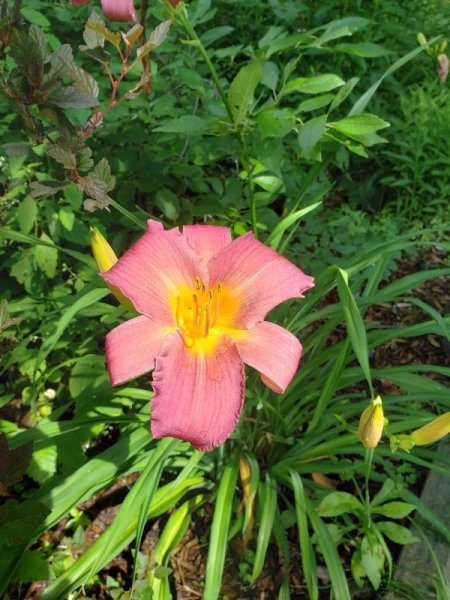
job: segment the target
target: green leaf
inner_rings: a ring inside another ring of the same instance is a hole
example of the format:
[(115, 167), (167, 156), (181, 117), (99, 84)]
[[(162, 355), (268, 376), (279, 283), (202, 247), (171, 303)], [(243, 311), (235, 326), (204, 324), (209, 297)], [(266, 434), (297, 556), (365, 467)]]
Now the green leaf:
[(298, 112), (302, 113), (306, 112), (310, 112), (324, 107), (331, 103), (335, 97), (334, 95), (330, 94), (324, 94), (301, 102), (298, 108)]
[(86, 96), (89, 96), (93, 98), (97, 98), (99, 93), (98, 85), (94, 78), (75, 63), (72, 55), (66, 54), (59, 57), (60, 61), (63, 63), (65, 70), (65, 74), (72, 79), (76, 88)]
[(295, 509), (300, 550), (303, 572), (308, 592), (309, 600), (318, 600), (317, 564), (313, 546), (308, 528), (304, 486), (301, 478), (295, 471), (291, 471), (290, 473), (292, 488), (293, 486), (295, 501)]
[(153, 574), (155, 578), (162, 579), (168, 577), (173, 571), (174, 570), (169, 567), (165, 566), (156, 566), (153, 571)]
[(360, 550), (361, 554), (361, 563), (367, 576), (372, 584), (375, 590), (378, 590), (381, 582), (381, 577), (383, 570), (385, 557), (381, 546), (374, 534), (373, 533), (365, 535), (362, 541)]
[(372, 397), (373, 395), (373, 388), (368, 356), (368, 346), (365, 326), (358, 307), (348, 284), (348, 273), (340, 268), (336, 268), (337, 274), (337, 284), (339, 295), (348, 333), (354, 352), (369, 386)]
[(153, 47), (157, 47), (159, 45), (164, 42), (169, 32), (171, 25), (171, 20), (167, 20), (160, 23), (152, 32), (150, 36), (148, 41)]
[(279, 68), (276, 62), (268, 61), (263, 64), (263, 76), (261, 82), (264, 85), (274, 92), (275, 92), (277, 85), (279, 77)]
[(38, 551), (28, 551), (23, 556), (19, 563), (17, 570), (17, 575), (21, 583), (29, 583), (46, 580), (50, 579), (51, 572), (46, 559), (42, 553)]
[[(90, 30), (97, 35), (95, 36), (99, 42), (99, 46), (103, 47), (105, 38), (107, 40), (117, 48), (119, 48), (121, 39), (120, 33), (116, 32), (111, 32), (105, 25), (104, 21), (93, 16), (95, 14), (92, 13), (86, 25), (86, 30)], [(93, 43), (94, 39), (95, 38), (88, 36), (89, 43)], [(88, 45), (89, 49), (92, 47)]]
[(32, 459), (26, 473), (38, 483), (42, 484), (56, 472), (58, 452), (56, 445), (50, 445), (43, 448), (38, 449), (33, 452)]
[(39, 42), (27, 33), (14, 28), (10, 37), (10, 48), (11, 54), (15, 61), (19, 70), (23, 73), (31, 86), (36, 88), (40, 86), (42, 82), (44, 72), (43, 67), (44, 63), (44, 59)]
[(321, 202), (317, 202), (297, 211), (291, 213), (280, 221), (271, 232), (266, 240), (266, 244), (271, 246), (275, 250), (277, 250), (281, 241), (284, 232), (294, 224), (299, 222), (304, 216), (321, 205)]
[(17, 141), (19, 142), (11, 142), (3, 144), (2, 145), (8, 157), (12, 158), (26, 155), (30, 147), (29, 143), (23, 142)]
[[(104, 47), (105, 38), (104, 34), (97, 31), (90, 25), (97, 24), (104, 27), (105, 26), (104, 22), (98, 14), (94, 11), (92, 11), (86, 24), (83, 34), (83, 38), (85, 42), (88, 49), (100, 48)], [(117, 41), (119, 44), (120, 37)]]
[(377, 44), (365, 42), (361, 43), (353, 44), (339, 44), (334, 46), (332, 51), (347, 53), (356, 56), (368, 58), (373, 58), (380, 57), (392, 54), (392, 51), (388, 50)]
[(365, 109), (380, 85), (386, 77), (392, 74), (411, 60), (417, 55), (436, 42), (440, 36), (436, 36), (430, 40), (425, 44), (418, 47), (393, 63), (373, 85), (361, 96), (353, 106), (349, 114), (352, 115), (361, 114)]
[(38, 25), (32, 24), (29, 29), (28, 34), (35, 43), (38, 48), (39, 48), (40, 54), (42, 58), (43, 63), (47, 62), (48, 52), (48, 45), (47, 36)]
[(277, 505), (277, 491), (276, 480), (267, 473), (262, 495), (262, 485), (260, 485), (259, 495), (262, 496), (262, 512), (259, 524), (255, 555), (252, 572), (249, 583), (253, 584), (261, 572), (263, 567), (272, 531)]
[(390, 126), (390, 124), (373, 114), (365, 113), (367, 114), (361, 114), (350, 116), (330, 124), (331, 127), (344, 134), (350, 136), (359, 136), (373, 133), (379, 130)]
[(238, 473), (238, 467), (236, 459), (234, 458), (228, 460), (223, 470), (217, 494), (211, 528), (205, 580), (204, 597), (210, 600), (216, 600), (219, 596), (225, 559), (227, 545), (227, 541), (236, 482)]
[(346, 492), (335, 491), (329, 494), (323, 499), (317, 509), (318, 514), (323, 517), (332, 517), (348, 513), (356, 513), (363, 510), (363, 507), (360, 501), (353, 495)]
[(267, 175), (260, 175), (254, 177), (254, 183), (266, 191), (270, 193), (275, 193), (283, 185), (283, 181), (279, 178), (275, 176)]
[(57, 324), (55, 331), (50, 336), (46, 337), (36, 357), (35, 370), (54, 348), (64, 331), (77, 313), (105, 297), (109, 293), (108, 289), (90, 289), (84, 290), (73, 296), (73, 301), (61, 316)]
[[(40, 245), (35, 247), (35, 255), (37, 264), (41, 270), (42, 270), (46, 273), (47, 277), (51, 278), (55, 277), (56, 273), (58, 257), (58, 250), (49, 246)], [(41, 240), (46, 241), (52, 244), (52, 240), (43, 232), (41, 236), (40, 235)]]
[(110, 191), (114, 188), (116, 183), (116, 179), (114, 175), (112, 175), (111, 168), (107, 159), (103, 157), (96, 165), (91, 174), (101, 181), (105, 183), (106, 187), (106, 191)]
[(335, 600), (351, 600), (348, 584), (342, 564), (341, 559), (331, 536), (323, 520), (320, 518), (311, 501), (305, 494), (303, 497), (304, 504), (306, 508), (308, 516), (317, 538), (317, 544), (324, 558), (328, 571)]
[(262, 81), (263, 75), (263, 70), (260, 60), (255, 60), (241, 68), (231, 83), (227, 95), (233, 116), (235, 125), (239, 125), (243, 121), (250, 111), (254, 100), (254, 95), (257, 85)]
[(22, 546), (24, 541), (28, 539), (30, 535), (42, 522), (51, 511), (41, 503), (29, 499), (20, 504), (15, 500), (7, 500), (4, 504), (0, 506), (0, 545), (4, 544), (9, 547)]
[(76, 166), (76, 158), (74, 154), (68, 149), (58, 144), (50, 144), (46, 150), (46, 154), (61, 164), (67, 169), (74, 169)]
[(89, 171), (94, 165), (92, 157), (92, 150), (86, 146), (77, 154), (77, 167), (78, 171), (83, 172)]
[(126, 32), (125, 36), (127, 40), (130, 45), (134, 44), (144, 32), (144, 28), (138, 23), (137, 23)]
[(171, 221), (175, 221), (180, 213), (180, 201), (179, 197), (173, 191), (166, 187), (162, 187), (157, 191), (155, 200), (155, 204), (160, 208), (163, 213), (165, 217)]
[(389, 521), (376, 522), (377, 528), (387, 537), (392, 541), (396, 543), (404, 545), (418, 542), (419, 540), (416, 536), (415, 537), (409, 529), (394, 522)]
[(409, 515), (412, 511), (416, 509), (415, 505), (399, 501), (391, 501), (393, 502), (388, 502), (380, 506), (372, 507), (372, 513), (376, 514), (380, 514), (386, 517), (397, 519), (401, 519)]
[(51, 25), (50, 21), (40, 12), (32, 8), (23, 6), (20, 11), (26, 20), (35, 25), (46, 28), (50, 27)]
[(67, 187), (69, 184), (68, 182), (49, 180), (45, 181), (39, 181), (31, 182), (30, 187), (30, 192), (34, 198), (53, 195)]
[(61, 108), (89, 108), (98, 105), (99, 101), (96, 97), (86, 93), (74, 86), (65, 86), (53, 92), (47, 97), (48, 102)]
[(361, 17), (347, 17), (333, 21), (327, 25), (324, 33), (319, 38), (319, 42), (323, 44), (329, 41), (343, 37), (350, 36), (357, 31), (365, 26), (370, 22), (368, 19)]
[(321, 139), (325, 131), (326, 127), (327, 118), (326, 114), (318, 117), (311, 119), (304, 124), (301, 128), (298, 135), (298, 139), (303, 155), (307, 157), (311, 154), (311, 152)]
[(37, 204), (34, 199), (31, 195), (27, 195), (24, 199), (19, 205), (16, 213), (19, 224), (20, 230), (24, 233), (29, 233), (33, 227), (36, 220), (37, 214)]
[(263, 137), (283, 137), (289, 133), (293, 128), (295, 124), (295, 115), (288, 109), (280, 109), (272, 108), (259, 112), (256, 119), (259, 129)]
[(67, 208), (62, 207), (58, 214), (59, 220), (65, 229), (70, 232), (72, 232), (75, 221), (75, 216), (74, 212)]
[(180, 117), (168, 120), (165, 124), (153, 129), (152, 131), (172, 133), (179, 133), (189, 135), (200, 135), (205, 133), (208, 128), (208, 121), (194, 115), (186, 115)]
[(94, 393), (99, 384), (103, 383), (106, 377), (105, 364), (103, 356), (88, 354), (78, 359), (71, 372), (69, 380), (69, 392), (74, 399), (80, 396), (85, 390), (89, 390)]
[(138, 60), (141, 60), (147, 55), (156, 47), (162, 43), (163, 43), (167, 36), (172, 22), (168, 20), (163, 22), (159, 24), (151, 34), (149, 39), (141, 46), (137, 50), (136, 55)]
[(317, 76), (308, 78), (300, 77), (290, 81), (286, 85), (283, 91), (288, 92), (294, 91), (306, 94), (319, 94), (327, 92), (344, 85), (345, 83), (340, 77), (334, 74), (323, 74)]
[(49, 57), (48, 61), (50, 62), (50, 70), (47, 77), (48, 80), (55, 78), (61, 78), (64, 74), (65, 66), (64, 61), (70, 61), (72, 58), (72, 47), (68, 44), (63, 44), (53, 51)]
[(329, 109), (329, 113), (341, 105), (350, 94), (354, 88), (357, 83), (359, 82), (359, 78), (355, 77), (347, 81), (344, 86), (339, 89), (330, 105)]

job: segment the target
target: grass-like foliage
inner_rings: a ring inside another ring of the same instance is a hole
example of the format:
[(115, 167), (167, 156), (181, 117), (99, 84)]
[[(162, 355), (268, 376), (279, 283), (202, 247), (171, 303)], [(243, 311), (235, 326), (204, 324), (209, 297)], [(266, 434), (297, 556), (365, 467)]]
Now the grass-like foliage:
[[(448, 91), (435, 72), (436, 52), (445, 53), (441, 31), (429, 30), (420, 45), (414, 36), (433, 20), (419, 1), (416, 15), (394, 2), (387, 22), (384, 4), (376, 1), (373, 14), (364, 14), (359, 2), (334, 3), (221, 1), (210, 0), (137, 2), (138, 23), (112, 23), (102, 14), (100, 2), (88, 7), (44, 0), (0, 1), (0, 279), (0, 596), (21, 599), (29, 586), (45, 580), (40, 598), (104, 597), (167, 600), (176, 596), (173, 558), (192, 533), (205, 548), (197, 585), (206, 600), (229, 597), (252, 598), (266, 585), (266, 597), (349, 600), (370, 589), (377, 598), (392, 586), (399, 546), (422, 542), (410, 528), (416, 516), (450, 545), (450, 534), (441, 518), (420, 499), (421, 484), (429, 468), (448, 477), (450, 459), (431, 445), (450, 431), (447, 417), (425, 426), (450, 410), (448, 393), (450, 326), (444, 299), (432, 306), (420, 293), (427, 288), (442, 290), (450, 275), (448, 260)], [(102, 231), (119, 256), (142, 234), (150, 217), (170, 228), (192, 223), (226, 225), (237, 238), (248, 231), (315, 278), (315, 288), (273, 310), (268, 317), (302, 340), (303, 353), (299, 369), (284, 394), (275, 394), (247, 367), (245, 405), (237, 427), (225, 444), (206, 454), (175, 438), (151, 439), (151, 393), (148, 375), (112, 388), (104, 359), (104, 338), (110, 330), (135, 314), (112, 297), (91, 255), (91, 229)], [(443, 360), (376, 361), (393, 346), (426, 340), (441, 346)], [(92, 534), (91, 507), (120, 490), (113, 520)], [(118, 556), (128, 565), (115, 579), (107, 569)], [(436, 562), (436, 588), (443, 598), (448, 583)], [(402, 14), (413, 31), (410, 42), (402, 38)], [(413, 308), (414, 319), (402, 319), (403, 307)], [(405, 259), (416, 268), (400, 269), (398, 260)]]

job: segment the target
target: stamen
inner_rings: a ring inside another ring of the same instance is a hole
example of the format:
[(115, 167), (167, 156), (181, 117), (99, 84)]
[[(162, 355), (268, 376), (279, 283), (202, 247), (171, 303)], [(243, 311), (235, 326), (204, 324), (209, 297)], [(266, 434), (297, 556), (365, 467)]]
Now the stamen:
[(209, 334), (210, 330), (217, 322), (219, 314), (219, 306), (222, 287), (219, 283), (214, 289), (207, 289), (199, 276), (195, 276), (195, 286), (191, 298), (191, 303), (187, 300), (186, 295), (184, 302), (181, 296), (176, 298), (175, 318), (177, 326), (180, 330), (186, 347), (190, 348), (194, 346), (198, 338), (206, 338)]

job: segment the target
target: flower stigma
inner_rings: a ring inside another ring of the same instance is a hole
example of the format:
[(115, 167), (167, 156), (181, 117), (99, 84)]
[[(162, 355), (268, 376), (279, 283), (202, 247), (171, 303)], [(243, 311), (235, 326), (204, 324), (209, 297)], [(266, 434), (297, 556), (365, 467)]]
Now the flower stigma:
[(175, 318), (177, 327), (182, 335), (185, 346), (192, 349), (198, 341), (207, 338), (210, 332), (218, 323), (222, 287), (220, 283), (212, 289), (207, 289), (200, 277), (196, 276), (196, 287), (176, 297), (176, 303)]

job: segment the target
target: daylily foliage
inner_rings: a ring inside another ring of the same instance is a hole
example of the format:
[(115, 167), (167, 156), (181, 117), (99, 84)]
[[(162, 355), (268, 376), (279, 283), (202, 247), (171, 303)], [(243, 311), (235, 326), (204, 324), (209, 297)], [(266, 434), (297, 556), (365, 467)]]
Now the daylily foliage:
[(165, 231), (160, 223), (150, 220), (147, 231), (102, 277), (129, 299), (140, 315), (118, 326), (106, 336), (107, 366), (114, 386), (154, 369), (151, 429), (154, 438), (170, 436), (189, 441), (198, 449), (208, 451), (219, 445), (230, 436), (239, 418), (243, 405), (245, 386), (244, 363), (258, 370), (264, 383), (274, 391), (283, 393), (295, 374), (301, 354), (301, 345), (297, 338), (284, 328), (264, 320), (270, 310), (287, 299), (302, 297), (304, 292), (313, 286), (313, 279), (283, 257), (259, 242), (249, 233), (233, 241), (229, 229), (221, 226), (193, 225)]

